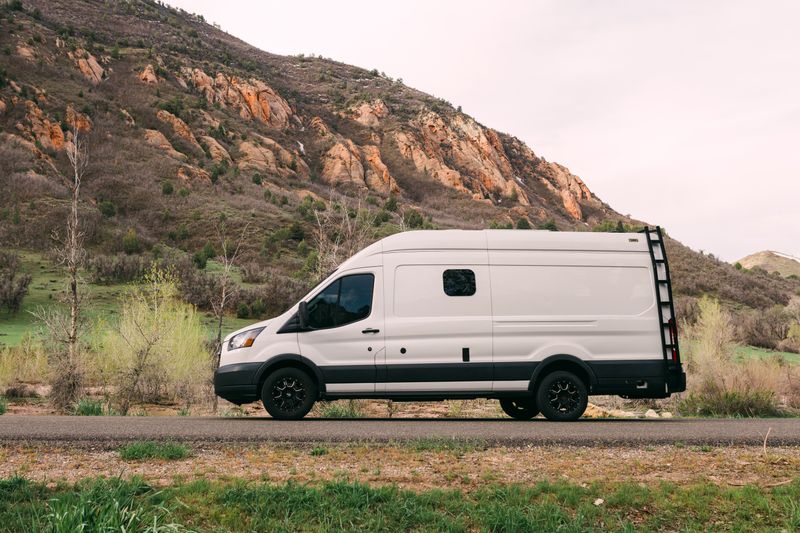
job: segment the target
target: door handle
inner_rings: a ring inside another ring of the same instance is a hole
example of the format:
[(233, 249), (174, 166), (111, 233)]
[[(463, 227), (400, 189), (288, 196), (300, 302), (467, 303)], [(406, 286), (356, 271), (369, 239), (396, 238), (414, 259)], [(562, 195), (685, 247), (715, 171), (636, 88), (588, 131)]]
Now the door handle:
[(367, 328), (361, 331), (364, 334), (375, 334), (379, 333), (380, 330), (378, 329), (371, 328)]

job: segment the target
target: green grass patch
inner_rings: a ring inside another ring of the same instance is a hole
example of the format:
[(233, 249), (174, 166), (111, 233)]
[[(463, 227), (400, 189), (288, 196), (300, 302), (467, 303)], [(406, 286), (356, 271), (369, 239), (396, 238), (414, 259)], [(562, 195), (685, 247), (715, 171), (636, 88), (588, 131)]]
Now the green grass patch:
[(119, 449), (120, 458), (126, 461), (139, 461), (151, 459), (172, 460), (178, 460), (187, 458), (191, 456), (191, 449), (187, 446), (182, 444), (169, 442), (163, 443), (152, 441), (145, 441), (141, 442), (135, 442), (124, 446)]
[(742, 346), (738, 345), (734, 347), (733, 353), (735, 358), (742, 361), (750, 359), (760, 359), (781, 358), (791, 364), (795, 364), (800, 365), (800, 354), (770, 350), (752, 346)]
[(361, 404), (356, 400), (338, 400), (340, 401), (326, 402), (320, 405), (320, 415), (324, 418), (361, 418), (364, 416), (362, 411)]
[(531, 486), (511, 485), (489, 485), (469, 493), (453, 490), (406, 491), (395, 486), (373, 487), (364, 483), (330, 482), (315, 485), (258, 483), (238, 480), (224, 482), (204, 480), (157, 489), (140, 480), (96, 479), (52, 488), (17, 477), (0, 481), (0, 531), (277, 531), (492, 531), (496, 532), (555, 531), (709, 531), (797, 531), (800, 525), (800, 480), (775, 488), (722, 487), (707, 483), (682, 486), (666, 483), (655, 485), (597, 483), (585, 486), (561, 482), (541, 482)]
[(424, 452), (428, 451), (441, 452), (445, 451), (460, 454), (476, 451), (485, 450), (487, 447), (487, 441), (480, 439), (452, 438), (431, 437), (423, 437), (399, 442), (399, 446), (405, 448), (418, 452)]
[(74, 405), (71, 411), (71, 415), (82, 416), (102, 416), (108, 413), (104, 409), (101, 401), (89, 399), (90, 398), (83, 398)]

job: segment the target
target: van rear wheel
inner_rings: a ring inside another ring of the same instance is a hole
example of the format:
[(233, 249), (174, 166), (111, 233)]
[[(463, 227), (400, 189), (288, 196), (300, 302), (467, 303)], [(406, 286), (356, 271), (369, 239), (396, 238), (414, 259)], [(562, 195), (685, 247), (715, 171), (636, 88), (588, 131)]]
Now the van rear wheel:
[(500, 399), (500, 404), (503, 411), (509, 416), (515, 419), (522, 420), (529, 420), (535, 417), (539, 412), (536, 406), (535, 400), (532, 398), (506, 398)]
[(559, 421), (570, 421), (577, 420), (584, 413), (588, 403), (588, 389), (584, 381), (574, 374), (567, 371), (555, 371), (542, 378), (537, 390), (537, 404), (542, 413), (548, 420)]
[(271, 373), (264, 382), (261, 393), (262, 403), (269, 414), (275, 419), (290, 420), (297, 420), (302, 418), (312, 409), (317, 393), (317, 388), (314, 382), (308, 374), (300, 369), (288, 367), (279, 369)]

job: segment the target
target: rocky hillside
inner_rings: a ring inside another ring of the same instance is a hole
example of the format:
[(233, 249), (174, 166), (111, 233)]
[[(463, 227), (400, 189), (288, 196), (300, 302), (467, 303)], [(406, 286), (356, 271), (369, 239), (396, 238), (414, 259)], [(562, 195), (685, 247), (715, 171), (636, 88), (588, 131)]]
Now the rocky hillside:
[(762, 251), (747, 256), (741, 259), (737, 262), (741, 267), (749, 269), (758, 268), (770, 273), (776, 272), (782, 276), (787, 277), (791, 276), (800, 277), (800, 259), (791, 255), (773, 251)]
[[(202, 18), (145, 0), (12, 0), (0, 9), (0, 238), (9, 247), (48, 248), (50, 235), (64, 217), (65, 193), (62, 176), (68, 172), (65, 150), (76, 131), (88, 141), (90, 162), (82, 192), (88, 244), (95, 255), (153, 253), (167, 248), (196, 255), (210, 239), (221, 213), (234, 228), (248, 223), (256, 230), (245, 251), (246, 260), (295, 279), (308, 258), (309, 204), (325, 206), (334, 193), (361, 199), (363, 205), (379, 214), (377, 235), (396, 231), (402, 219), (410, 227), (544, 227), (568, 230), (636, 223), (616, 213), (564, 166), (545, 160), (517, 138), (486, 127), (447, 102), (408, 87), (376, 70), (369, 71), (320, 57), (284, 57), (261, 51), (205, 23)], [(732, 277), (742, 289), (722, 296), (751, 305), (783, 304), (797, 287), (743, 274), (711, 258), (680, 249), (675, 269), (687, 296), (724, 289), (710, 277), (699, 285), (690, 279), (709, 270)], [(125, 236), (135, 235), (136, 246), (125, 246)]]

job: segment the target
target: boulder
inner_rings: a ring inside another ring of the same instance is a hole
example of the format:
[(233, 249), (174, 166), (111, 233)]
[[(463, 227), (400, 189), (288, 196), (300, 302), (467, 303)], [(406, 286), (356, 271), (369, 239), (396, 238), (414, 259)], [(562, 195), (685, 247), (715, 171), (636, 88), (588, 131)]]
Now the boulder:
[(177, 136), (185, 140), (199, 151), (203, 150), (188, 125), (181, 119), (169, 112), (163, 109), (158, 111), (156, 115), (159, 120), (170, 125)]
[(351, 107), (346, 115), (362, 125), (371, 128), (377, 128), (380, 124), (380, 120), (389, 115), (389, 110), (385, 103), (379, 99), (369, 102), (365, 102)]
[(66, 112), (66, 121), (70, 128), (72, 128), (82, 133), (86, 133), (92, 130), (93, 124), (92, 120), (86, 115), (75, 110), (71, 103), (67, 105)]
[(26, 111), (25, 120), (28, 125), (17, 124), (17, 129), (23, 133), (35, 143), (38, 142), (44, 149), (60, 150), (64, 147), (65, 137), (63, 132), (59, 123), (49, 120), (38, 106), (31, 100), (25, 101)]
[(94, 56), (87, 51), (79, 48), (74, 52), (70, 52), (69, 56), (75, 63), (85, 78), (95, 85), (99, 84), (106, 76), (106, 71), (98, 62)]
[(158, 84), (159, 79), (154, 68), (152, 64), (148, 64), (142, 71), (138, 76), (140, 80), (144, 83), (149, 84)]
[(169, 141), (160, 131), (151, 129), (144, 130), (145, 140), (148, 144), (165, 151), (170, 157), (181, 160), (186, 160), (187, 156), (175, 150)]
[(206, 148), (214, 161), (218, 163), (225, 161), (231, 164), (232, 160), (228, 152), (216, 139), (210, 136), (203, 136), (199, 138), (201, 143)]

